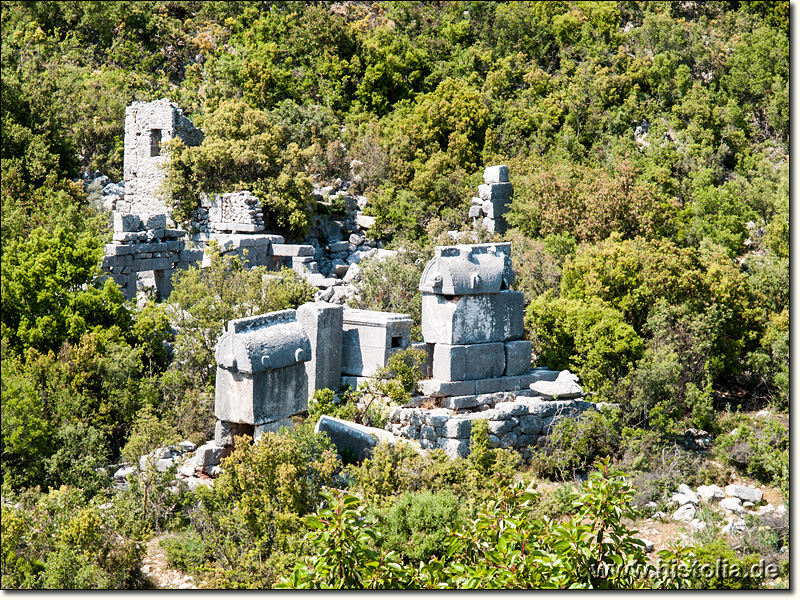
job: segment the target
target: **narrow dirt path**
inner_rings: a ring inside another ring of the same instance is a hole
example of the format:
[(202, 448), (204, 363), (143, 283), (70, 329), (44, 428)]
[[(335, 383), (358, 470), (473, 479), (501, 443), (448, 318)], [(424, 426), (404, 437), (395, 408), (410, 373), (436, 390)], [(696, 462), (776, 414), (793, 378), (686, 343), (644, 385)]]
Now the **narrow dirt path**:
[(148, 542), (146, 549), (146, 554), (143, 560), (142, 571), (145, 575), (149, 577), (153, 584), (158, 589), (197, 589), (194, 578), (179, 571), (172, 569), (168, 566), (166, 552), (159, 545), (162, 536), (157, 536)]

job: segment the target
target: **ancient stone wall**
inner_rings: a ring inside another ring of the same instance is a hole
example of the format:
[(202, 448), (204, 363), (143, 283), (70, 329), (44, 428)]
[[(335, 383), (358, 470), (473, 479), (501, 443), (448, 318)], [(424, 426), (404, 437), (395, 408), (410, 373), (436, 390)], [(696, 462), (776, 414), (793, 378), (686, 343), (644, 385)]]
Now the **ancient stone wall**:
[(202, 131), (194, 126), (178, 106), (165, 98), (151, 102), (136, 102), (127, 107), (125, 124), (124, 159), (125, 196), (117, 201), (114, 210), (124, 213), (149, 214), (163, 213), (171, 216), (171, 208), (164, 199), (160, 189), (166, 175), (164, 167), (169, 159), (164, 149), (165, 143), (176, 137), (182, 139), (187, 146), (199, 145), (204, 137)]

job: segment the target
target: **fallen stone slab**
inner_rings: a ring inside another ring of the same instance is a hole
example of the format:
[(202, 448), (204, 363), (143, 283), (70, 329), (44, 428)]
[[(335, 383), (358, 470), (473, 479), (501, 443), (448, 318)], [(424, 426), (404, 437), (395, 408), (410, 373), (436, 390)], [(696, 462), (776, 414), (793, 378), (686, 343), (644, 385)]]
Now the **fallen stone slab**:
[(371, 456), (372, 450), (381, 440), (391, 444), (396, 443), (396, 437), (391, 433), (385, 430), (366, 426), (322, 414), (313, 431), (317, 433), (323, 432), (327, 434), (343, 459), (351, 461), (360, 462)]
[(548, 398), (568, 399), (579, 398), (583, 396), (583, 390), (577, 382), (579, 377), (566, 370), (560, 372), (555, 381), (537, 381), (529, 385), (530, 389), (542, 396)]
[(728, 497), (723, 499), (719, 502), (719, 506), (725, 510), (734, 514), (741, 515), (745, 513), (745, 510), (742, 504), (740, 499), (735, 497)]

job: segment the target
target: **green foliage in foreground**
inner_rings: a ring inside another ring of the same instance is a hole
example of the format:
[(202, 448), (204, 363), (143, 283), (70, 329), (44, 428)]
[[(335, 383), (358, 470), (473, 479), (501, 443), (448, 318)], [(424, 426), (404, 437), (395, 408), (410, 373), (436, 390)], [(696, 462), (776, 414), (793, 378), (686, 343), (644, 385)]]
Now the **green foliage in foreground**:
[[(482, 589), (581, 588), (623, 589), (647, 586), (648, 582), (633, 569), (602, 570), (600, 565), (642, 565), (647, 561), (642, 543), (621, 521), (634, 515), (629, 505), (632, 489), (621, 474), (609, 472), (607, 460), (591, 476), (583, 493), (573, 498), (575, 514), (563, 523), (530, 518), (531, 509), (539, 495), (520, 481), (497, 489), (496, 498), (485, 505), (474, 520), (463, 522), (449, 535), (446, 556), (404, 566), (395, 550), (378, 550), (380, 534), (368, 519), (359, 498), (345, 493), (325, 493), (329, 506), (306, 519), (311, 531), (306, 536), (314, 553), (297, 565), (292, 575), (283, 579), (278, 587), (322, 589)], [(658, 582), (661, 588), (681, 587), (681, 580), (665, 578)]]

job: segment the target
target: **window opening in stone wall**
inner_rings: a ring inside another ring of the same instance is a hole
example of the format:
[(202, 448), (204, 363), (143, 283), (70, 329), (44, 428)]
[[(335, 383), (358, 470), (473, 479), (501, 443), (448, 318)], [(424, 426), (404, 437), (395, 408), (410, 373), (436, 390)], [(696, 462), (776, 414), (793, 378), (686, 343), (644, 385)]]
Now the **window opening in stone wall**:
[(392, 336), (391, 341), (391, 348), (400, 348), (402, 343), (402, 336)]
[(160, 155), (160, 150), (162, 135), (162, 129), (152, 129), (150, 135), (150, 157), (155, 157)]

